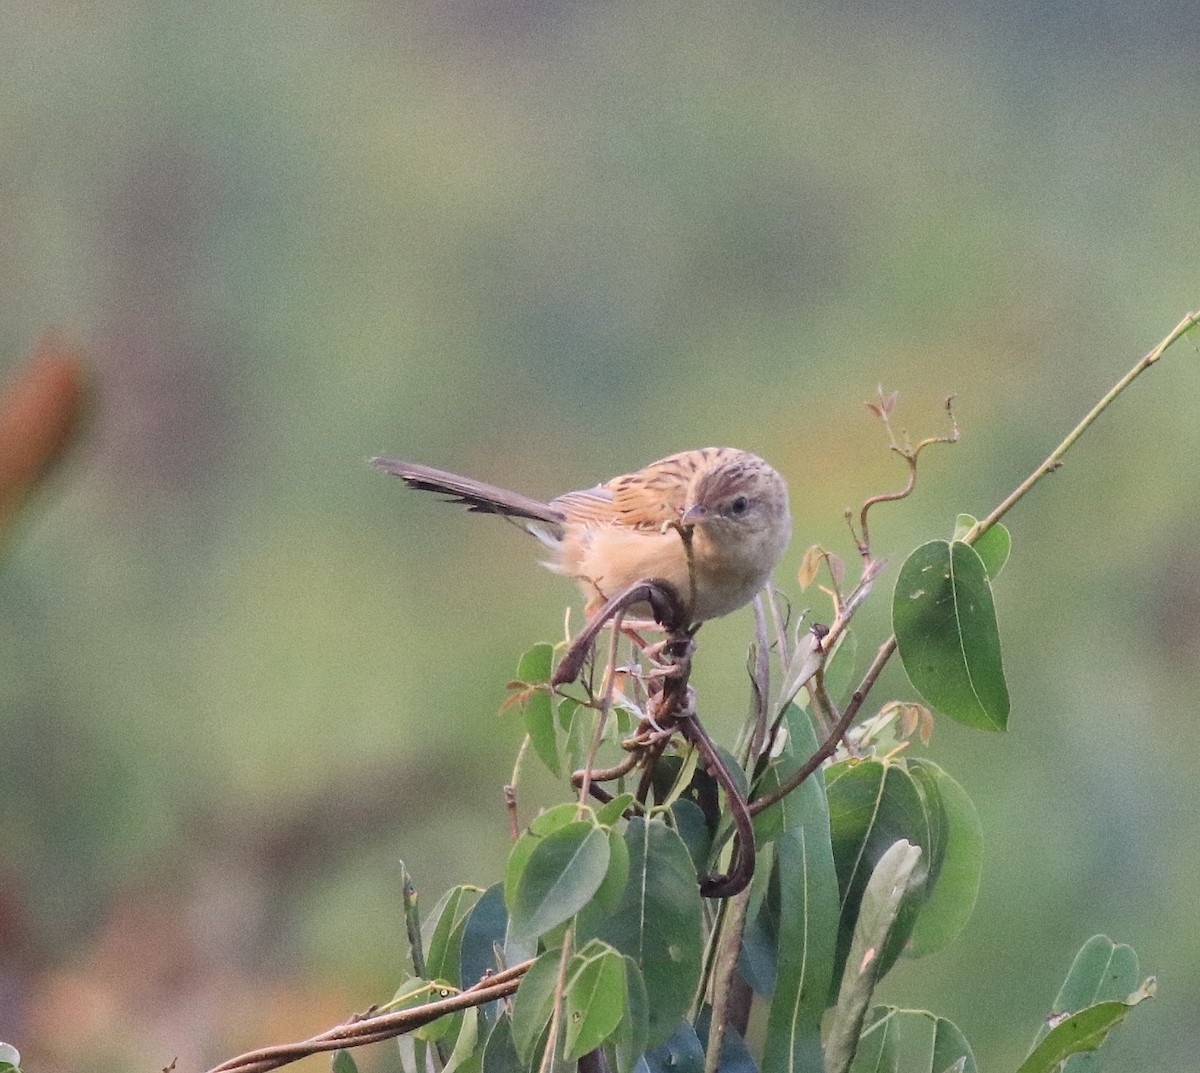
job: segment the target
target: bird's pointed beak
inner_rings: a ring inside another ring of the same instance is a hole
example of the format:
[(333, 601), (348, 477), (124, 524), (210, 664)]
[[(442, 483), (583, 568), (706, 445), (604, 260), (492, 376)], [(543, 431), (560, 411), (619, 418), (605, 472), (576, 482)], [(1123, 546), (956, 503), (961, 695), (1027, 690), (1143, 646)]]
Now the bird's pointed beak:
[(707, 507), (702, 504), (697, 503), (688, 507), (684, 512), (680, 519), (680, 524), (686, 526), (690, 526), (707, 521), (709, 514)]

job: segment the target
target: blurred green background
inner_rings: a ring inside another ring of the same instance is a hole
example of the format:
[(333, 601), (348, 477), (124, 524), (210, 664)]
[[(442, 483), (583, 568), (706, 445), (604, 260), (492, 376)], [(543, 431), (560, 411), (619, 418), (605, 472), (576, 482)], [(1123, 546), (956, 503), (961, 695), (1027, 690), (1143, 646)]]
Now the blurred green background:
[[(537, 568), (533, 544), (495, 519), (471, 517), (405, 490), (364, 465), (375, 452), (414, 458), (549, 497), (686, 447), (730, 443), (763, 453), (790, 479), (798, 531), (778, 579), (791, 594), (801, 550), (815, 540), (852, 558), (841, 510), (904, 479), (862, 402), (879, 384), (902, 393), (898, 423), (918, 435), (943, 432), (942, 398), (956, 392), (963, 442), (927, 455), (916, 497), (875, 514), (874, 543), (894, 563), (859, 628), (864, 659), (886, 634), (885, 595), (907, 550), (998, 502), (1127, 367), (1197, 304), (1198, 30), (1183, 4), (858, 4), (413, 1), (188, 4), (119, 0), (110, 4), (7, 3), (0, 12), (0, 369), (8, 372), (46, 326), (76, 330), (93, 359), (93, 415), (86, 439), (23, 524), (0, 569), (0, 1031), (40, 1070), (202, 1067), (246, 1047), (304, 1035), (388, 995), (404, 970), (397, 858), (406, 859), (428, 906), (449, 883), (497, 880), (508, 845), (501, 795), (521, 733), (495, 713), (521, 650), (559, 635), (570, 586)], [(1198, 1068), (1200, 981), (1195, 697), (1200, 686), (1200, 431), (1196, 348), (1181, 343), (1010, 518), (1016, 546), (997, 593), (1014, 707), (1010, 734), (990, 737), (941, 722), (928, 753), (958, 777), (980, 809), (987, 847), (976, 917), (950, 951), (898, 967), (885, 997), (954, 1018), (988, 1070), (1015, 1069), (1080, 943), (1097, 930), (1134, 945), (1161, 991), (1110, 1043), (1112, 1070)], [(744, 656), (752, 625), (747, 611), (704, 628), (697, 685), (713, 732), (729, 734), (745, 710)], [(526, 813), (557, 790), (535, 779), (522, 797)], [(390, 1048), (377, 1048), (365, 1068), (396, 1069)], [(876, 699), (909, 693), (893, 669)]]

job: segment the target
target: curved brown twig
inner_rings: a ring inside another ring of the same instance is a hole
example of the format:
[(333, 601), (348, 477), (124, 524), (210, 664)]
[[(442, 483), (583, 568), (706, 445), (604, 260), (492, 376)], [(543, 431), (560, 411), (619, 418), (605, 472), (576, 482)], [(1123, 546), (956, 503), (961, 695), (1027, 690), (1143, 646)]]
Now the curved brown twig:
[(263, 1047), (224, 1062), (212, 1068), (208, 1073), (263, 1073), (317, 1053), (365, 1045), (401, 1035), (449, 1013), (479, 1005), (514, 994), (523, 975), (534, 962), (530, 960), (480, 980), (472, 987), (438, 1001), (419, 1006), (363, 1018), (355, 1018), (307, 1040), (294, 1043)]
[(701, 752), (710, 772), (724, 791), (734, 823), (734, 849), (729, 872), (723, 875), (701, 876), (699, 882), (701, 895), (710, 898), (729, 898), (739, 893), (750, 883), (755, 869), (756, 853), (753, 827), (746, 802), (710, 737), (693, 711), (691, 717), (681, 722), (681, 729), (686, 739)]
[(587, 623), (571, 643), (566, 653), (556, 668), (550, 684), (554, 688), (576, 681), (600, 631), (617, 616), (640, 604), (648, 604), (656, 621), (671, 633), (683, 633), (687, 630), (686, 609), (676, 589), (668, 582), (662, 579), (652, 578), (634, 583), (611, 598)]

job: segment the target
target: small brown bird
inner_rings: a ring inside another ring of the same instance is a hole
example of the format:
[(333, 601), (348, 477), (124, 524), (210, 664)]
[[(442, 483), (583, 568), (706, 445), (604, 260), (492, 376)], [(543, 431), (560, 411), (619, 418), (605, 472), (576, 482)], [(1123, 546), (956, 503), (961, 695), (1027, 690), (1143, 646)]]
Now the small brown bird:
[(635, 582), (656, 578), (668, 581), (684, 601), (692, 624), (727, 614), (746, 604), (768, 581), (792, 534), (787, 487), (782, 477), (759, 456), (734, 448), (706, 448), (678, 453), (587, 490), (569, 492), (547, 503), (468, 478), (417, 464), (385, 458), (371, 459), (375, 467), (397, 476), (412, 488), (443, 493), (473, 511), (499, 514), (519, 521), (554, 552), (548, 568), (578, 580), (585, 595), (589, 618), (612, 596)]

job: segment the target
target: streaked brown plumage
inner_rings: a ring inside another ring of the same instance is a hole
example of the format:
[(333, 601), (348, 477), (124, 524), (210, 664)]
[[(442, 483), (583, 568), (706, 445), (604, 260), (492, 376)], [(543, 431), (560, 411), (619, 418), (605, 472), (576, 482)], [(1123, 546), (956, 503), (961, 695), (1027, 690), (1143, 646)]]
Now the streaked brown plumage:
[[(637, 581), (658, 578), (671, 583), (687, 606), (692, 623), (724, 615), (746, 604), (768, 581), (789, 540), (791, 524), (786, 483), (776, 471), (755, 454), (731, 448), (706, 448), (677, 453), (590, 489), (567, 493), (546, 503), (468, 478), (417, 464), (383, 458), (372, 459), (372, 464), (418, 489), (439, 492), (477, 512), (497, 513), (520, 521), (555, 553), (547, 567), (577, 580), (585, 593), (589, 617), (611, 596)], [(681, 529), (690, 534), (690, 554)]]

